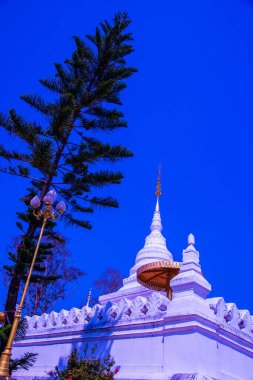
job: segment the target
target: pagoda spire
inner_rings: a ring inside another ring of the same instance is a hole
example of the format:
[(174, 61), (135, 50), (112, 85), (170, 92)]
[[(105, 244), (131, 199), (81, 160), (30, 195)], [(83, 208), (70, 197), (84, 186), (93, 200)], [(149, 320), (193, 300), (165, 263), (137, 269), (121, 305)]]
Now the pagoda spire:
[(159, 212), (159, 198), (162, 194), (161, 187), (161, 165), (159, 165), (158, 172), (158, 177), (157, 181), (155, 194), (157, 198), (156, 207), (155, 211)]
[(155, 195), (158, 197), (162, 195), (161, 186), (161, 165), (159, 165), (158, 172), (158, 177), (156, 187)]
[(162, 230), (162, 225), (161, 220), (159, 203), (159, 199), (162, 194), (161, 187), (161, 165), (159, 165), (158, 173), (158, 177), (156, 187), (155, 194), (157, 198), (155, 210), (151, 225), (150, 227), (151, 231), (157, 230), (161, 232)]

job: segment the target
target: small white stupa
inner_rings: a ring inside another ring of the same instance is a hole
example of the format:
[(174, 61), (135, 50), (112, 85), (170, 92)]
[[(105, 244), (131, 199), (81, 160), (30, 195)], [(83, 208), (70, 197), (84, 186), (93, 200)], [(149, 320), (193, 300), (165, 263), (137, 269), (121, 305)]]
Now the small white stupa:
[(97, 355), (101, 357), (111, 354), (114, 358), (119, 371), (114, 379), (124, 380), (253, 380), (253, 320), (248, 310), (239, 310), (234, 303), (226, 303), (222, 297), (207, 298), (212, 287), (203, 275), (199, 260), (199, 253), (195, 247), (195, 239), (193, 234), (188, 235), (188, 247), (184, 250), (179, 273), (169, 282), (173, 292), (171, 301), (167, 298), (166, 293), (151, 290), (138, 283), (137, 275), (143, 267), (159, 263), (163, 267), (176, 265), (170, 252), (166, 246), (166, 241), (162, 234), (162, 226), (159, 205), (159, 199), (161, 191), (159, 176), (157, 191), (157, 202), (151, 226), (151, 232), (146, 238), (144, 247), (137, 254), (135, 264), (130, 270), (130, 276), (123, 281), (123, 286), (116, 292), (100, 297), (100, 303), (90, 309), (89, 302), (81, 309), (73, 308), (69, 311), (63, 310), (59, 313), (54, 312), (28, 318), (28, 329), (26, 338), (14, 346), (14, 357), (29, 352), (38, 353), (37, 361), (29, 371), (19, 370), (15, 376), (18, 380), (34, 380), (51, 379), (49, 373), (57, 365), (64, 368), (68, 357), (75, 346), (81, 350), (88, 342), (91, 348), (95, 342), (98, 346)]

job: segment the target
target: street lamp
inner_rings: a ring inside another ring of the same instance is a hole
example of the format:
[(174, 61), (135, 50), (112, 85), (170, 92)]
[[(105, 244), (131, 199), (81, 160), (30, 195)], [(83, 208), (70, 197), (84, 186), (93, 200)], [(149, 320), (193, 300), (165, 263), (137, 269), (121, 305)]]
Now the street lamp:
[(62, 201), (58, 202), (54, 210), (53, 206), (52, 206), (56, 199), (57, 195), (55, 190), (51, 190), (43, 197), (44, 208), (40, 208), (41, 204), (40, 197), (36, 196), (31, 200), (30, 204), (33, 208), (33, 214), (38, 220), (42, 219), (43, 221), (38, 240), (30, 268), (25, 285), (22, 295), (20, 303), (14, 317), (14, 319), (9, 337), (5, 349), (2, 354), (0, 360), (0, 379), (4, 379), (6, 380), (10, 379), (9, 372), (9, 366), (12, 353), (12, 347), (16, 331), (17, 331), (18, 325), (21, 318), (22, 309), (34, 266), (37, 256), (40, 244), (44, 231), (46, 224), (49, 219), (55, 220), (59, 218), (66, 210), (66, 204)]

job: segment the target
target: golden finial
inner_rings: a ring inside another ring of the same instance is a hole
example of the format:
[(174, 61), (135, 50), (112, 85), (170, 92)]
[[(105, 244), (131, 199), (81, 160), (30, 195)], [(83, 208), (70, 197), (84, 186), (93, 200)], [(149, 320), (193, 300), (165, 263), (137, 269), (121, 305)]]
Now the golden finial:
[(159, 165), (158, 174), (158, 179), (157, 181), (155, 194), (157, 197), (162, 195), (161, 188), (161, 165)]

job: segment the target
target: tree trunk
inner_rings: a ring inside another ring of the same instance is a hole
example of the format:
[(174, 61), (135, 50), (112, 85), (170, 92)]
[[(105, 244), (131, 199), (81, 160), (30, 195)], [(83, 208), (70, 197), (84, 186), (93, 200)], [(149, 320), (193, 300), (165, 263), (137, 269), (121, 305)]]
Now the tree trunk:
[(21, 282), (21, 277), (15, 273), (12, 276), (9, 286), (8, 291), (7, 297), (5, 305), (6, 320), (5, 324), (12, 324), (13, 322), (14, 316), (16, 309), (17, 299)]
[[(21, 283), (21, 278), (22, 276), (18, 273), (16, 273), (15, 269), (14, 269), (9, 286), (5, 306), (6, 320), (5, 324), (12, 324), (13, 322), (16, 309), (16, 305), (18, 300), (18, 296)], [(30, 223), (25, 236), (31, 240), (34, 236), (37, 226), (35, 221), (34, 223)], [(24, 241), (22, 240), (19, 245), (17, 249), (17, 262), (21, 261), (20, 253), (20, 249), (24, 247)]]

